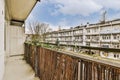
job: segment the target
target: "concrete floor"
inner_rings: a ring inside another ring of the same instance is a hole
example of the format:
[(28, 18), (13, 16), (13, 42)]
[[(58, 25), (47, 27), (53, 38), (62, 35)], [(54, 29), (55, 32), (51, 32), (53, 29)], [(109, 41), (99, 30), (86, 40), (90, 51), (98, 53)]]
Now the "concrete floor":
[(35, 77), (34, 76), (34, 72), (30, 66), (25, 62), (25, 59), (24, 61), (22, 56), (15, 56), (13, 57), (9, 57), (7, 60), (5, 67), (5, 71), (4, 80), (41, 80), (39, 78)]

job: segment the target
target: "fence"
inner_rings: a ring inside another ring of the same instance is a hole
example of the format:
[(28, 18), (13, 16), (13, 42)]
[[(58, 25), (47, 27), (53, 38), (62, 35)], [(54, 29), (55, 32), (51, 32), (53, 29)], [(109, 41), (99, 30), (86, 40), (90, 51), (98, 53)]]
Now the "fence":
[(29, 44), (25, 44), (25, 55), (24, 55), (27, 62), (28, 63), (30, 64), (35, 71), (36, 75), (36, 76), (40, 77), (40, 80), (120, 80), (120, 68), (112, 65), (101, 63), (97, 61), (93, 61), (88, 59), (82, 58), (78, 57), (80, 56), (75, 56), (68, 53), (65, 53), (48, 49), (40, 47), (33, 46)]

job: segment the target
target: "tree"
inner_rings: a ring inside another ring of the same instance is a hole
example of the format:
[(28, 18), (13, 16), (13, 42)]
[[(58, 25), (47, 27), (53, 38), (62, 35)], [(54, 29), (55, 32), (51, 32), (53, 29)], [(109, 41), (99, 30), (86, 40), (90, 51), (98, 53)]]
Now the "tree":
[(51, 30), (51, 27), (50, 29), (49, 24), (42, 23), (36, 22), (29, 22), (28, 27), (28, 29), (30, 33), (31, 37), (31, 41), (35, 44), (39, 42), (40, 40), (44, 40), (45, 39), (45, 35), (43, 35)]
[(44, 34), (51, 31), (51, 27), (50, 29), (49, 24), (41, 23), (39, 25), (40, 30), (39, 35), (40, 35), (40, 39), (41, 41), (45, 41), (45, 37), (46, 35)]

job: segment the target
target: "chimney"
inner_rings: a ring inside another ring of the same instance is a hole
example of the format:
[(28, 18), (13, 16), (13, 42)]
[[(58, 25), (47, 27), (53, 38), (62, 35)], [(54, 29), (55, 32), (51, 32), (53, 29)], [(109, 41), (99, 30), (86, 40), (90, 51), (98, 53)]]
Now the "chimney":
[(87, 22), (87, 27), (89, 27), (89, 22)]

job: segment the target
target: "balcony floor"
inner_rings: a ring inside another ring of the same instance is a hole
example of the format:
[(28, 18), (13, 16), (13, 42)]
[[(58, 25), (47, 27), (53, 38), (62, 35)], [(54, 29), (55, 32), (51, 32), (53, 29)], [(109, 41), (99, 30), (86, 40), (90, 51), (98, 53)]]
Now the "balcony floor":
[(39, 80), (39, 78), (35, 77), (34, 76), (34, 72), (30, 66), (24, 61), (26, 60), (23, 60), (23, 56), (16, 56), (12, 57), (9, 57), (7, 60), (5, 67), (5, 71), (4, 80)]

